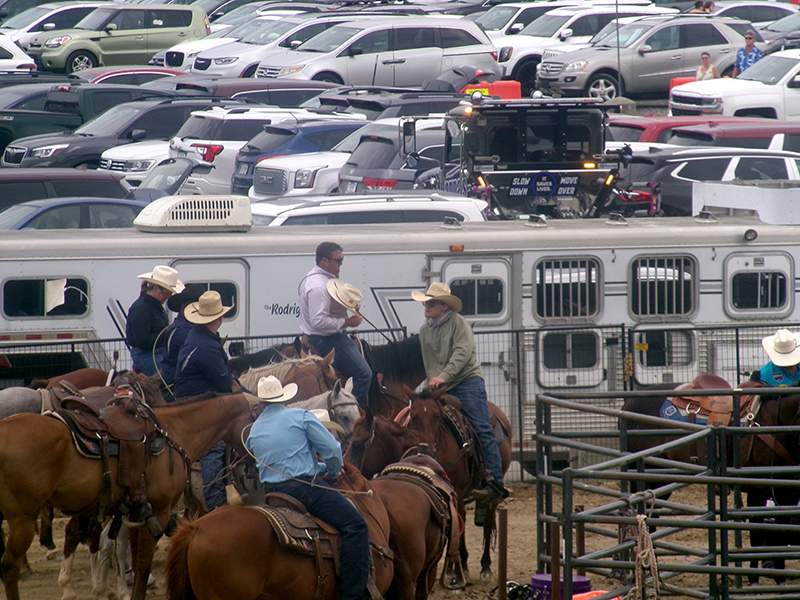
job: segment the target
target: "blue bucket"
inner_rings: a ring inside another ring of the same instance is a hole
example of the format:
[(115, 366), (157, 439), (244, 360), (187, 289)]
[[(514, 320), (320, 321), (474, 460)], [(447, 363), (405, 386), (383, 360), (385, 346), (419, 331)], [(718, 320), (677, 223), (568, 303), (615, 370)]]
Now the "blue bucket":
[[(549, 574), (537, 574), (532, 576), (531, 583), (531, 600), (551, 600), (551, 584), (552, 576)], [(573, 595), (584, 593), (591, 591), (591, 583), (589, 577), (578, 575), (573, 575), (572, 578)], [(563, 600), (563, 574), (561, 576), (561, 600)]]

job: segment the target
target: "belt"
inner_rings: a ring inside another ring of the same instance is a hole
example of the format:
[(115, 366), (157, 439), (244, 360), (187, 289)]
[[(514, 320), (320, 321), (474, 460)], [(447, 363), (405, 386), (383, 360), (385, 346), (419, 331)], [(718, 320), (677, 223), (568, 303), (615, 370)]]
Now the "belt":
[(302, 482), (312, 482), (314, 478), (311, 476), (299, 476), (292, 479), (276, 483), (270, 483), (262, 482), (262, 485), (265, 491), (275, 490), (289, 485), (298, 485)]

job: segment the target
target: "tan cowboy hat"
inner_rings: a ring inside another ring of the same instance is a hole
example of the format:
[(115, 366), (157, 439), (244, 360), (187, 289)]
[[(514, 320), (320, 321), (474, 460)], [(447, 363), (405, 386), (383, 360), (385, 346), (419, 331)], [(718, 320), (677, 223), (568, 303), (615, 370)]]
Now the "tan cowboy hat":
[(431, 300), (435, 300), (443, 302), (452, 310), (456, 312), (460, 312), (463, 306), (461, 300), (457, 297), (451, 294), (451, 290), (447, 284), (439, 282), (435, 282), (430, 285), (427, 292), (423, 293), (415, 290), (410, 293), (414, 301), (425, 302)]
[(345, 432), (342, 426), (337, 423), (333, 422), (330, 418), (328, 410), (324, 409), (312, 409), (310, 412), (330, 431), (334, 431), (344, 436)]
[(362, 293), (354, 286), (337, 279), (329, 279), (326, 284), (327, 290), (330, 295), (335, 301), (349, 310), (356, 312), (358, 307), (363, 299)]
[(174, 268), (163, 265), (159, 265), (154, 268), (152, 272), (142, 274), (136, 277), (145, 281), (166, 289), (174, 293), (179, 293), (183, 290), (185, 286), (178, 278), (178, 273)]
[(184, 316), (189, 322), (197, 324), (206, 324), (211, 322), (224, 315), (232, 309), (233, 305), (226, 307), (222, 305), (220, 294), (216, 291), (206, 291), (200, 297), (198, 301), (190, 304), (184, 309)]
[(297, 394), (298, 386), (294, 383), (290, 383), (285, 386), (282, 385), (279, 379), (271, 375), (267, 377), (263, 377), (259, 380), (257, 388), (257, 396), (248, 393), (243, 394), (249, 403), (256, 405), (262, 402), (273, 403), (281, 403), (291, 399)]
[(765, 337), (762, 340), (762, 345), (773, 363), (778, 366), (784, 367), (796, 365), (800, 363), (800, 334), (795, 334), (786, 329), (779, 329), (775, 335)]

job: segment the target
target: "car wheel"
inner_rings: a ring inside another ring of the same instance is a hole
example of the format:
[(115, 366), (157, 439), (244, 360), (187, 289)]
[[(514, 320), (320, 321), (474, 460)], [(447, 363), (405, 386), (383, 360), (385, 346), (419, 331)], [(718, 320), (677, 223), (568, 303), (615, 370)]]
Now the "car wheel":
[(343, 80), (337, 75), (333, 73), (328, 72), (324, 72), (316, 75), (311, 79), (315, 81), (331, 83), (340, 85), (343, 84)]
[(76, 72), (96, 67), (97, 65), (97, 60), (91, 53), (84, 51), (78, 51), (71, 54), (67, 60), (66, 65), (66, 72), (71, 73)]
[(515, 77), (515, 79), (520, 82), (521, 88), (521, 95), (524, 97), (530, 97), (532, 92), (536, 89), (536, 81), (537, 67), (540, 61), (527, 61), (518, 68)]
[(600, 98), (604, 100), (610, 100), (620, 95), (620, 86), (617, 78), (610, 74), (606, 73), (599, 73), (592, 76), (587, 83), (585, 90), (588, 97), (596, 98)]

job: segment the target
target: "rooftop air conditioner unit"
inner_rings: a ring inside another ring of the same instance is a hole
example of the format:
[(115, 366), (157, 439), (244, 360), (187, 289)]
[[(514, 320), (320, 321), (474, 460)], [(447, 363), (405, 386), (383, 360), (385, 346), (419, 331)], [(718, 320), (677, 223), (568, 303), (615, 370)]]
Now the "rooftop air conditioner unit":
[(174, 232), (248, 232), (253, 224), (249, 198), (241, 195), (179, 195), (160, 198), (147, 205), (134, 220), (135, 227), (140, 231), (157, 233)]

